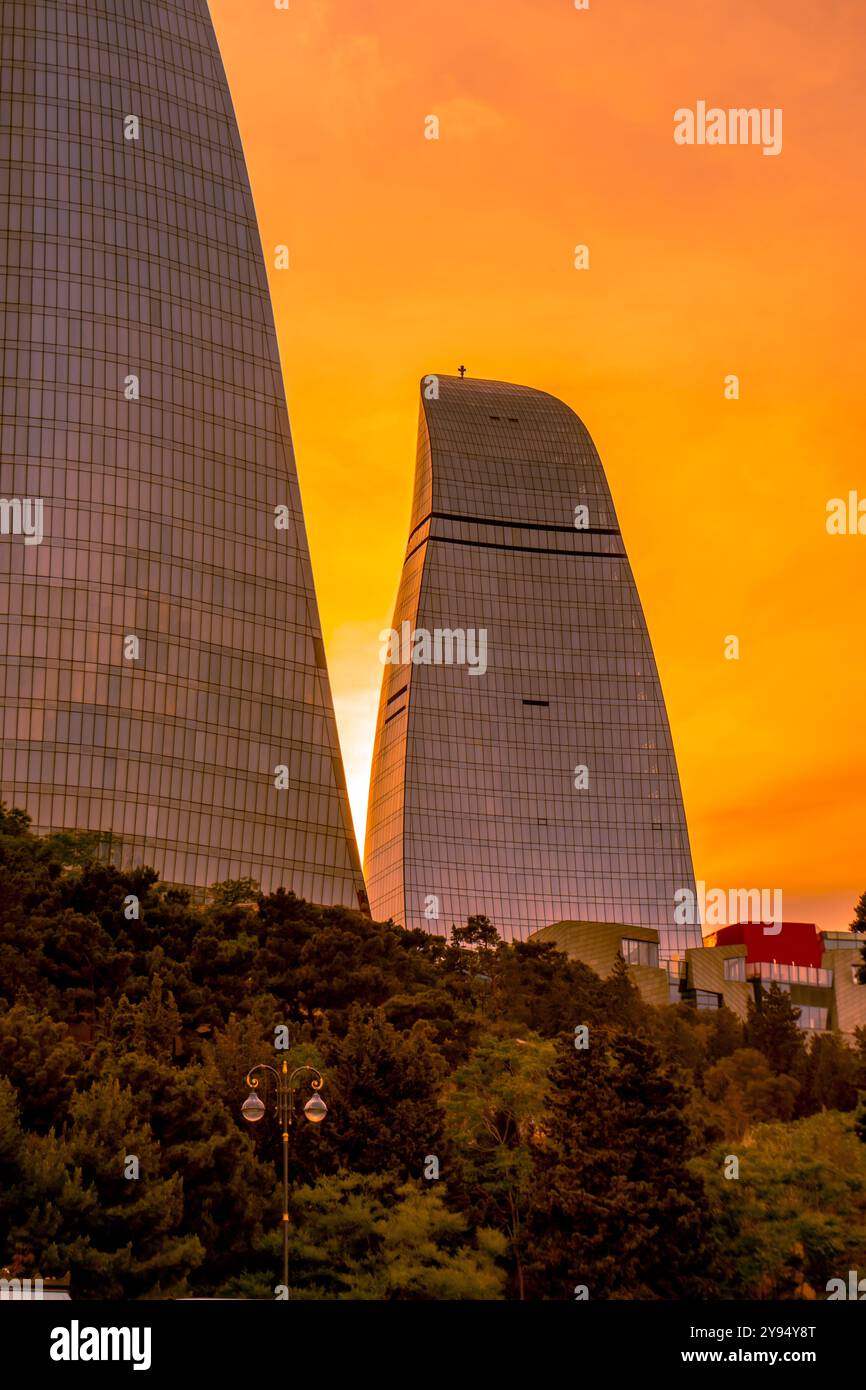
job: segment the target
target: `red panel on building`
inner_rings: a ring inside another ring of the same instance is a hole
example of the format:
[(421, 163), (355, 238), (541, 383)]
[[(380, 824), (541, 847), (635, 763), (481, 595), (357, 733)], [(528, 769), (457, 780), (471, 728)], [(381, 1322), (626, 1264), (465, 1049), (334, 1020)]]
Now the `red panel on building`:
[(783, 922), (777, 933), (759, 923), (742, 923), (718, 929), (704, 944), (714, 946), (745, 944), (747, 949), (747, 963), (769, 963), (773, 962), (803, 966), (820, 967), (823, 947), (822, 939), (815, 923)]

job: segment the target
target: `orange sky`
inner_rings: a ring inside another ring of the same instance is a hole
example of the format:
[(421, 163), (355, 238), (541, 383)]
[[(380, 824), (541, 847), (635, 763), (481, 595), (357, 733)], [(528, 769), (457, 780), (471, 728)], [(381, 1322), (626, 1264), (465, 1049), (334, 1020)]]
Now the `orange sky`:
[[(786, 917), (844, 927), (865, 884), (866, 764), (866, 536), (828, 536), (825, 525), (827, 499), (866, 491), (862, 144), (866, 19), (861, 0), (596, 0), (582, 13), (568, 0), (293, 0), (287, 13), (268, 0), (210, 0), (241, 128), (265, 249), (287, 243), (292, 267), (270, 275), (316, 583), (351, 797), (361, 844), (379, 683), (378, 632), (389, 625), (408, 529), (420, 376), (466, 363), (470, 374), (539, 387), (567, 401), (587, 423), (605, 467), (654, 642), (676, 745), (698, 879), (713, 887), (782, 887)], [(771, 159), (753, 147), (680, 147), (673, 143), (673, 111), (702, 99), (713, 105), (783, 108), (783, 153)], [(576, 243), (590, 246), (590, 271), (572, 268)], [(724, 400), (726, 374), (740, 375), (741, 400)], [(740, 661), (724, 660), (725, 635), (740, 636)], [(439, 117), (440, 140), (424, 139), (424, 118)]]

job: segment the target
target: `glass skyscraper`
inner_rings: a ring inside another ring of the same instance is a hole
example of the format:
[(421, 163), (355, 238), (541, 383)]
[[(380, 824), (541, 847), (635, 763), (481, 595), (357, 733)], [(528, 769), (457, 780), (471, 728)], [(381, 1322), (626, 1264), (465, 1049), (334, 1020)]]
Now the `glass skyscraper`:
[(199, 888), (227, 878), (253, 876), (266, 891), (282, 885), (315, 902), (363, 906), (365, 899), (333, 712), (263, 256), (237, 125), (205, 0), (4, 0), (0, 5), (0, 231), (2, 386), (0, 461), (0, 706), (3, 722), (0, 797), (30, 812), (37, 830), (72, 828), (100, 832), (105, 853), (119, 863), (151, 863), (166, 880)]
[(365, 868), (373, 915), (444, 934), (472, 914), (487, 914), (506, 939), (525, 939), (534, 929), (562, 920), (620, 923), (659, 928), (662, 958), (679, 958), (686, 947), (700, 945), (700, 928), (675, 925), (675, 892), (694, 888), (693, 869), (673, 745), (648, 631), (599, 456), (584, 425), (565, 404), (542, 392), (504, 383), (441, 376), (424, 379), (410, 534), (391, 634), (382, 644), (385, 666), (373, 759)]

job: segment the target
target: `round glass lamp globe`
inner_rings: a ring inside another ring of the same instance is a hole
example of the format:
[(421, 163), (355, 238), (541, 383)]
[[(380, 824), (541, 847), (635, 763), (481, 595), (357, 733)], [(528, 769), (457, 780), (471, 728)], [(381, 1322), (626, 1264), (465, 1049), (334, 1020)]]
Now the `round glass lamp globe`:
[(304, 1114), (309, 1121), (313, 1123), (320, 1123), (325, 1117), (327, 1113), (327, 1107), (322, 1099), (318, 1094), (314, 1094), (308, 1101), (304, 1107)]
[(241, 1112), (245, 1120), (251, 1123), (261, 1120), (265, 1112), (265, 1106), (259, 1097), (255, 1093), (251, 1093), (244, 1102), (241, 1108)]

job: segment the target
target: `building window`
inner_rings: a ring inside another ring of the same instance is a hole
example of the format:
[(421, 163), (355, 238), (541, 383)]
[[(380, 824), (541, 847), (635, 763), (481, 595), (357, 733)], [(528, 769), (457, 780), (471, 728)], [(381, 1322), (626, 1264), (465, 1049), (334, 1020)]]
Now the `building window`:
[(828, 1008), (811, 1005), (799, 1005), (800, 1014), (797, 1025), (802, 1029), (818, 1031), (827, 1029)]
[(624, 960), (629, 965), (642, 965), (659, 968), (659, 948), (657, 943), (650, 942), (634, 939), (624, 938), (621, 943)]
[(698, 1010), (717, 1010), (723, 1006), (722, 996), (717, 993), (705, 990), (697, 989), (693, 991), (694, 1003)]
[(775, 982), (781, 985), (805, 985), (832, 988), (834, 979), (833, 971), (814, 967), (807, 967), (775, 962), (748, 963), (746, 974), (749, 979), (758, 980), (765, 984)]
[(725, 980), (746, 982), (746, 961), (744, 956), (736, 956), (724, 960), (724, 976)]

